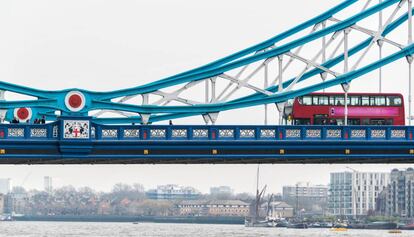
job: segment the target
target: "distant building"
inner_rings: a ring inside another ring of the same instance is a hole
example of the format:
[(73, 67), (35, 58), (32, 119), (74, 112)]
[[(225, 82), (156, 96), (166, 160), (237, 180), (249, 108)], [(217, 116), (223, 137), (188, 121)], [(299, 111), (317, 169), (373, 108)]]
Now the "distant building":
[(339, 172), (330, 174), (329, 213), (338, 216), (363, 216), (375, 211), (377, 205), (376, 202), (379, 195), (387, 186), (389, 182), (389, 173), (360, 172), (354, 171), (356, 172)]
[(380, 192), (378, 196), (376, 201), (376, 205), (375, 214), (379, 216), (384, 216), (388, 215), (387, 210), (387, 201), (388, 191), (388, 187), (387, 187), (382, 191)]
[(5, 213), (9, 214), (13, 213), (13, 201), (12, 194), (10, 193), (8, 194), (3, 196), (3, 213)]
[(48, 176), (44, 176), (44, 191), (48, 193), (51, 193), (53, 190), (52, 181), (52, 177)]
[(323, 185), (311, 185), (308, 183), (298, 183), (298, 185), (292, 186), (283, 186), (283, 194), (282, 194), (284, 199), (293, 198), (297, 196), (301, 197), (305, 197), (313, 200), (318, 201), (322, 199), (325, 200), (327, 199), (328, 191), (328, 187)]
[(216, 187), (211, 187), (210, 190), (210, 194), (213, 195), (219, 196), (220, 195), (233, 195), (233, 189), (232, 191), (231, 187), (227, 186), (220, 186)]
[(0, 195), (0, 215), (4, 213), (4, 209), (5, 195), (1, 194)]
[(5, 198), (5, 208), (4, 208), (6, 213), (17, 214), (24, 214), (26, 210), (26, 207), (29, 201), (29, 196), (27, 192), (21, 187), (13, 187), (13, 189)]
[(284, 201), (295, 208), (299, 210), (304, 210), (308, 213), (319, 214), (323, 214), (327, 203), (328, 197), (328, 187), (324, 185), (312, 185), (308, 183), (299, 183), (294, 186), (284, 186), (282, 196)]
[(249, 204), (239, 200), (189, 200), (187, 201), (183, 201), (178, 204), (177, 205), (179, 215), (186, 216), (239, 216), (244, 217), (249, 215)]
[[(294, 208), (290, 205), (284, 202), (272, 202), (268, 205), (267, 203), (262, 204), (262, 208), (268, 217), (272, 219), (289, 218), (293, 217), (294, 215)], [(269, 207), (269, 211), (268, 209)]]
[(394, 169), (391, 171), (390, 180), (386, 194), (386, 214), (389, 216), (396, 216), (408, 218), (414, 218), (414, 168), (409, 168), (406, 170), (402, 170)]
[(8, 194), (11, 190), (11, 184), (10, 179), (0, 179), (0, 193), (3, 194)]
[(146, 194), (148, 198), (153, 199), (169, 200), (174, 199), (182, 199), (187, 200), (196, 199), (200, 197), (201, 193), (195, 189), (191, 187), (186, 187), (170, 184), (168, 185), (161, 185), (156, 188), (158, 189), (152, 189), (147, 191)]

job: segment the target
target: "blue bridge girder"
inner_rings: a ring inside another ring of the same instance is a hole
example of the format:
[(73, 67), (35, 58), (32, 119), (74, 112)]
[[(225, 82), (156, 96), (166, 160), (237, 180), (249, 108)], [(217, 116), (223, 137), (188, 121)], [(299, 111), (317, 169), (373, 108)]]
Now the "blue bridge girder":
[[(90, 164), (177, 163), (193, 164), (206, 163), (364, 163), (410, 163), (414, 161), (414, 127), (406, 126), (267, 126), (245, 125), (241, 126), (165, 125), (100, 125), (81, 117), (62, 117), (59, 121), (42, 125), (0, 124), (0, 164)], [(77, 135), (67, 138), (69, 124), (78, 121), (88, 124), (83, 132), (83, 137)]]
[[(258, 44), (252, 46), (223, 58), (194, 69), (147, 84), (134, 87), (105, 92), (93, 91), (77, 88), (49, 91), (21, 86), (5, 82), (0, 82), (0, 90), (8, 91), (34, 97), (34, 100), (14, 101), (0, 101), (0, 109), (7, 110), (6, 119), (11, 120), (15, 115), (18, 108), (30, 108), (33, 115), (32, 118), (44, 116), (49, 120), (57, 120), (57, 114), (68, 115), (85, 115), (96, 110), (109, 111), (116, 111), (124, 115), (128, 113), (128, 117), (94, 117), (94, 121), (107, 124), (132, 123), (146, 122), (143, 116), (148, 116), (148, 122), (154, 122), (224, 111), (274, 103), (282, 103), (289, 99), (315, 91), (350, 82), (365, 74), (405, 57), (411, 56), (414, 52), (413, 44), (402, 45), (393, 53), (383, 58), (357, 69), (341, 74), (331, 79), (295, 90), (279, 91), (278, 86), (272, 85), (264, 89), (267, 93), (254, 93), (226, 101), (219, 100), (209, 103), (197, 103), (190, 105), (163, 105), (122, 103), (114, 99), (146, 94), (170, 87), (209, 79), (235, 69), (283, 55), (323, 37), (329, 37), (352, 27), (371, 16), (389, 8), (402, 5), (407, 1), (395, 0), (385, 0), (380, 3), (376, 3), (342, 20), (321, 29), (317, 27), (325, 23), (337, 14), (347, 10), (359, 0), (346, 0), (317, 16)], [(409, 16), (408, 12), (404, 12), (399, 17), (390, 21), (381, 32), (381, 38), (386, 36), (408, 20)], [(351, 57), (363, 51), (378, 40), (373, 34), (365, 40), (350, 48), (346, 55)], [(69, 106), (66, 100), (69, 93), (78, 91), (84, 103), (76, 112)], [(339, 55), (324, 62), (319, 66), (329, 69), (344, 61), (344, 53)], [(301, 82), (324, 72), (317, 67), (304, 73), (297, 82)], [(283, 88), (289, 87), (295, 78), (283, 82)], [(302, 32), (313, 27), (314, 31), (303, 36)], [(299, 36), (289, 41), (283, 42), (294, 36)]]

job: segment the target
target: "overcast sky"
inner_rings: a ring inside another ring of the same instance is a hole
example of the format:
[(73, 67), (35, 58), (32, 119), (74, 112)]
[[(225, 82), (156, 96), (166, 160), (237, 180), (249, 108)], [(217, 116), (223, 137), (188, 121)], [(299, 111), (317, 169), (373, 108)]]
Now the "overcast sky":
[[(258, 0), (254, 1), (220, 0), (198, 1), (180, 0), (70, 0), (16, 0), (0, 2), (0, 80), (42, 89), (61, 89), (74, 87), (103, 91), (140, 85), (199, 66), (269, 38), (318, 14), (340, 2), (336, 0), (290, 1)], [(236, 192), (254, 192), (256, 165), (73, 165), (59, 166), (49, 165), (45, 166), (0, 166), (0, 178), (12, 178), (14, 185), (22, 185), (27, 188), (42, 189), (44, 175), (53, 176), (55, 186), (72, 185), (76, 187), (89, 186), (99, 190), (110, 190), (113, 184), (120, 182), (131, 183), (138, 182), (149, 188), (162, 184), (173, 183), (192, 186), (207, 193), (210, 186), (225, 185), (232, 186)], [(282, 185), (302, 181), (317, 184), (328, 184), (330, 171), (346, 171), (346, 165), (262, 165), (261, 183), (267, 183), (272, 192), (281, 192)], [(404, 60), (384, 69), (384, 91), (406, 93), (406, 64)], [(255, 107), (221, 114), (218, 122), (222, 124), (247, 123), (262, 123), (262, 109)], [(352, 84), (354, 91), (376, 90), (375, 73)], [(389, 171), (395, 167), (403, 168), (409, 165), (354, 165), (350, 167), (363, 171)], [(181, 120), (176, 123), (202, 123), (198, 117)], [(270, 122), (275, 123), (277, 116), (272, 105)]]

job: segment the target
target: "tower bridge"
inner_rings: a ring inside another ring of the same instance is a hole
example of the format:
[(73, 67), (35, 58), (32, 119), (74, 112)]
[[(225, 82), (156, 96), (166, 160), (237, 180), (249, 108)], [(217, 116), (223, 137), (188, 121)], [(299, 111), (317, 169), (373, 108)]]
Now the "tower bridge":
[[(412, 162), (414, 155), (412, 116), (412, 99), (411, 86), (414, 45), (412, 41), (412, 0), (398, 0), (368, 1), (346, 0), (313, 18), (260, 43), (200, 67), (144, 85), (104, 92), (87, 90), (79, 88), (50, 91), (22, 86), (0, 81), (0, 118), (13, 123), (0, 123), (0, 163), (6, 164), (113, 163), (319, 163), (360, 162), (369, 163), (392, 162)], [(387, 111), (386, 106), (403, 107), (402, 99), (382, 94), (382, 67), (391, 67), (398, 60), (405, 60), (408, 68), (407, 82), (408, 94), (405, 98), (408, 110), (402, 113), (403, 119), (408, 114), (408, 126), (392, 124), (392, 119), (385, 119), (372, 114), (372, 119), (365, 123), (355, 116), (349, 106), (361, 107), (359, 111), (375, 106), (377, 113)], [(291, 118), (289, 101), (336, 86), (340, 87), (344, 95), (327, 95), (319, 105), (329, 106), (331, 113), (319, 114), (312, 121), (323, 121), (323, 124), (307, 124)], [(264, 108), (263, 125), (217, 125), (221, 112), (249, 107)], [(352, 82), (374, 71), (378, 72), (379, 93), (375, 95), (352, 95)], [(202, 115), (205, 125), (156, 125), (157, 122), (185, 118)], [(268, 123), (268, 105), (275, 105), (279, 113), (279, 123), (274, 125)], [(8, 92), (29, 96), (27, 100), (11, 100), (6, 97)], [(395, 32), (405, 30), (405, 37), (395, 37)], [(37, 124), (39, 118), (45, 118), (46, 124)], [(372, 121), (380, 124), (391, 121), (388, 125), (375, 126)], [(140, 97), (140, 104), (131, 101)], [(374, 52), (378, 52), (378, 57), (369, 56)], [(378, 23), (378, 27), (372, 28), (372, 22)]]

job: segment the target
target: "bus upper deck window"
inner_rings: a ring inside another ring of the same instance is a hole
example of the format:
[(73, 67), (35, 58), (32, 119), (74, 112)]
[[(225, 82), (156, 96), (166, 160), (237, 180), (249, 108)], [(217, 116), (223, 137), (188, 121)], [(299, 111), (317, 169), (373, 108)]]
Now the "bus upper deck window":
[(386, 100), (384, 96), (378, 96), (380, 97), (376, 97), (377, 103), (377, 105), (381, 106), (385, 106), (386, 104)]
[(329, 99), (329, 105), (335, 105), (335, 97), (334, 96), (330, 96)]
[(356, 96), (351, 96), (350, 99), (351, 101), (350, 105), (355, 106), (361, 105), (360, 104), (360, 97)]
[(383, 96), (371, 96), (370, 99), (370, 105), (373, 106), (385, 106), (386, 104), (385, 97)]
[(375, 106), (376, 104), (375, 97), (371, 96), (370, 99), (370, 106)]
[[(385, 106), (385, 97), (383, 96), (374, 96), (374, 97), (371, 98), (371, 105), (376, 106)], [(372, 104), (372, 100), (373, 101), (372, 98), (373, 98), (374, 100), (374, 104)]]
[(342, 96), (336, 96), (335, 99), (335, 105), (340, 106), (344, 105), (344, 97)]
[(313, 102), (311, 103), (314, 105), (319, 105), (319, 100), (318, 96), (313, 96), (312, 99)]
[(361, 105), (364, 106), (369, 106), (370, 104), (369, 97), (367, 96), (363, 96), (361, 100)]
[(329, 105), (329, 97), (327, 96), (319, 96), (319, 105)]
[(402, 99), (400, 97), (394, 96), (388, 96), (387, 99), (387, 106), (401, 106), (402, 104)]
[(312, 97), (310, 96), (303, 96), (302, 103), (304, 105), (312, 105)]

